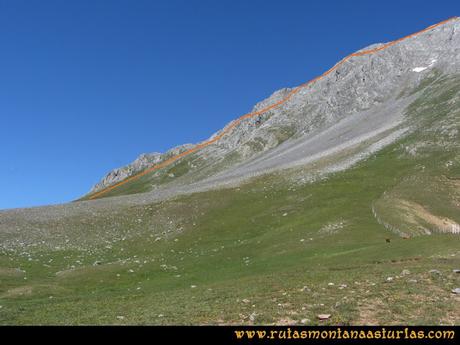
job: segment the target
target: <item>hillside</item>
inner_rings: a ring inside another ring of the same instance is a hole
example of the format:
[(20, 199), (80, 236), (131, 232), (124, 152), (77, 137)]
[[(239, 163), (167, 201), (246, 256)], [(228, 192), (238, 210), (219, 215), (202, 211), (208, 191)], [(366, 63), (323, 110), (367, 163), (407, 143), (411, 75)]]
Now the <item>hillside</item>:
[[(57, 206), (0, 211), (0, 323), (5, 324), (397, 324), (460, 324), (460, 296), (451, 292), (460, 285), (460, 234), (460, 19), (456, 19), (369, 55), (352, 57), (329, 75), (300, 90), (287, 102), (266, 114), (259, 126), (250, 118), (241, 122), (221, 140), (179, 160), (169, 166), (125, 183), (93, 200), (84, 200)], [(163, 154), (144, 154), (137, 162), (110, 175), (92, 189), (91, 194), (192, 147), (188, 145)], [(255, 106), (256, 111), (276, 102), (291, 89), (282, 90)], [(319, 321), (317, 314), (331, 314), (327, 321)]]
[(157, 153), (143, 154), (131, 164), (111, 172), (92, 188), (88, 197), (93, 198), (153, 191), (157, 194), (165, 190), (174, 193), (182, 189), (190, 189), (191, 183), (196, 190), (244, 179), (283, 168), (302, 165), (333, 153), (339, 152), (370, 139), (379, 142), (379, 147), (393, 141), (403, 133), (409, 125), (403, 115), (408, 104), (414, 100), (415, 95), (407, 94), (406, 90), (414, 89), (426, 75), (434, 71), (450, 74), (459, 72), (458, 56), (459, 36), (457, 30), (458, 18), (439, 24), (432, 28), (389, 43), (372, 45), (347, 56), (322, 75), (298, 87), (281, 89), (268, 98), (255, 105), (251, 112), (242, 116), (211, 136), (207, 141), (196, 145), (188, 144), (176, 147), (163, 154)]

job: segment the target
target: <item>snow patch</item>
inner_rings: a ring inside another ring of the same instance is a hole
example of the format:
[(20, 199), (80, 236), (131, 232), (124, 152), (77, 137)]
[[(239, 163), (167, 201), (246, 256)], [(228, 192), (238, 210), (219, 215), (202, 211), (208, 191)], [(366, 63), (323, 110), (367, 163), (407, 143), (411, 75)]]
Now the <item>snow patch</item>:
[(413, 72), (417, 72), (418, 73), (423, 71), (430, 67), (434, 66), (432, 65), (438, 60), (436, 59), (432, 59), (430, 63), (427, 67), (416, 67), (412, 69)]
[(411, 70), (418, 73), (423, 71), (427, 69), (427, 67), (417, 67), (415, 68), (414, 68)]

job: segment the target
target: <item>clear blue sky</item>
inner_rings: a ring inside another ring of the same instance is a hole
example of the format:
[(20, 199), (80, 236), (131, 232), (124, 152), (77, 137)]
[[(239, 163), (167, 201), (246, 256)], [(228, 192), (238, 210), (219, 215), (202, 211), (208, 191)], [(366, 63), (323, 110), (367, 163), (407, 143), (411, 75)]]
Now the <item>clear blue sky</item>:
[(344, 56), (371, 43), (393, 40), (460, 13), (460, 1), (271, 1), (265, 0), (173, 1), (133, 1), (99, 0), (47, 1), (0, 0), (0, 209), (66, 202), (81, 196), (109, 170), (128, 163), (144, 152), (163, 151), (179, 144), (203, 140), (234, 118), (250, 110), (253, 104), (280, 88), (297, 85), (323, 72)]

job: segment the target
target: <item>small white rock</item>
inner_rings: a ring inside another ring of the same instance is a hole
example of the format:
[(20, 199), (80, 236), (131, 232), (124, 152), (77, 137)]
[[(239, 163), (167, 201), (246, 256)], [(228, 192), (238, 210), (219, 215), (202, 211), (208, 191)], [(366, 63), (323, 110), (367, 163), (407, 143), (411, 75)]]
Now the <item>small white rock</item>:
[(409, 270), (405, 269), (401, 272), (402, 273), (399, 275), (403, 276), (410, 275), (411, 272)]
[(326, 320), (330, 318), (331, 316), (331, 314), (319, 314), (317, 315), (318, 319), (322, 320)]

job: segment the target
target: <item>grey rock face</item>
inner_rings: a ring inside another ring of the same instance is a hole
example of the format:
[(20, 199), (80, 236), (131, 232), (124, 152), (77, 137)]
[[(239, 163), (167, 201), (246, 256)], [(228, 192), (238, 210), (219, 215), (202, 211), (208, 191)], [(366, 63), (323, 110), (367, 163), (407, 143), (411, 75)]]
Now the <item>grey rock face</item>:
[(141, 154), (135, 161), (128, 165), (120, 168), (115, 169), (107, 174), (104, 178), (91, 189), (91, 193), (102, 189), (108, 186), (116, 183), (148, 167), (161, 161), (161, 153), (150, 153), (148, 154)]
[(109, 186), (114, 184), (147, 168), (159, 163), (166, 158), (176, 155), (192, 147), (192, 144), (186, 144), (174, 148), (170, 150), (163, 154), (158, 152), (141, 154), (136, 160), (129, 164), (123, 167), (115, 169), (107, 174), (104, 178), (91, 189), (90, 193), (96, 192)]
[[(200, 150), (197, 154), (203, 163), (196, 168), (211, 171), (214, 175), (229, 168), (221, 162), (231, 156), (236, 158), (232, 161), (233, 166), (244, 166), (254, 160), (265, 160), (275, 148), (292, 150), (299, 138), (309, 138), (334, 127), (337, 123), (349, 117), (360, 115), (365, 121), (369, 109), (387, 109), (380, 114), (395, 125), (400, 119), (389, 119), (396, 110), (391, 110), (392, 106), (398, 102), (402, 106), (409, 90), (414, 89), (427, 74), (436, 70), (442, 73), (460, 73), (460, 19), (455, 19), (433, 29), (401, 41), (394, 45), (372, 54), (352, 57), (343, 63), (330, 74), (302, 88), (285, 103), (264, 113), (260, 125), (255, 125), (255, 118), (250, 118), (242, 121), (229, 133), (225, 135), (217, 142)], [(155, 153), (142, 155), (132, 163), (109, 173), (103, 180), (94, 186), (91, 192), (97, 191), (117, 182), (167, 158), (194, 146), (189, 144), (172, 149), (164, 154)], [(275, 92), (271, 96), (255, 105), (252, 111), (258, 111), (285, 98), (292, 89), (285, 88)], [(188, 172), (189, 178), (188, 183), (212, 176), (197, 172)], [(279, 166), (279, 161), (273, 159), (260, 166), (259, 170)], [(383, 44), (375, 44), (361, 50), (370, 50)], [(304, 152), (297, 149), (298, 155), (314, 154), (314, 152)], [(382, 122), (382, 126), (391, 127), (389, 122)], [(212, 134), (211, 138), (222, 133), (222, 130)], [(369, 132), (377, 129), (369, 126)], [(283, 157), (290, 158), (283, 153)]]

